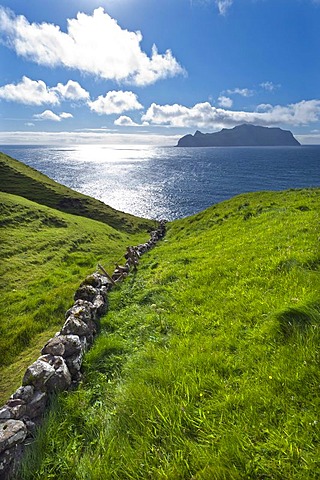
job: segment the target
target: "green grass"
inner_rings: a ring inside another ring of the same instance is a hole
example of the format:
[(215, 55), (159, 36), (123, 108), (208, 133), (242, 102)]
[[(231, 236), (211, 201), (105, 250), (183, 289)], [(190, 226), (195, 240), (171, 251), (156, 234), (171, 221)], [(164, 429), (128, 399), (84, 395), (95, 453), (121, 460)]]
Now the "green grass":
[(142, 258), (138, 272), (129, 276), (124, 284), (110, 295), (111, 310), (102, 322), (102, 331), (85, 360), (85, 380), (77, 391), (61, 395), (53, 400), (52, 409), (28, 453), (21, 475), (22, 479), (151, 480), (219, 480), (248, 479), (307, 480), (320, 478), (319, 421), (319, 324), (320, 320), (319, 275), (319, 188), (274, 193), (264, 192), (238, 196), (191, 217), (170, 223), (165, 240)]
[(131, 233), (138, 232), (142, 229), (149, 229), (154, 226), (154, 222), (115, 210), (102, 202), (88, 196), (79, 193), (54, 181), (45, 175), (34, 169), (0, 152), (0, 191), (24, 197), (37, 203), (51, 207), (60, 211), (94, 219), (107, 224), (119, 230)]
[(43, 345), (63, 325), (65, 312), (72, 304), (74, 293), (83, 279), (97, 269), (97, 264), (101, 263), (111, 273), (114, 268), (114, 262), (122, 260), (127, 244), (133, 245), (149, 237), (148, 233), (144, 232), (132, 234), (116, 230), (107, 224), (87, 218), (64, 213), (8, 193), (0, 193), (0, 225), (1, 229), (0, 278), (1, 293), (0, 304), (0, 403), (5, 401), (21, 382), (25, 368), (37, 358)]

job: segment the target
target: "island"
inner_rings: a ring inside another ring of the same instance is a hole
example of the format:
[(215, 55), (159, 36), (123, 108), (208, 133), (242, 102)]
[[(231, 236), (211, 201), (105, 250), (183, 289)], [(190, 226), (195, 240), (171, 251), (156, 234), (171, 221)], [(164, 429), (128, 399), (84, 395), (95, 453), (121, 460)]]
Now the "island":
[(194, 135), (189, 134), (179, 139), (177, 146), (180, 147), (225, 147), (248, 146), (300, 146), (300, 144), (293, 135), (291, 131), (285, 130), (278, 128), (258, 126), (249, 124), (242, 124), (230, 129), (225, 128), (218, 132), (212, 133), (201, 133), (200, 131), (196, 131)]

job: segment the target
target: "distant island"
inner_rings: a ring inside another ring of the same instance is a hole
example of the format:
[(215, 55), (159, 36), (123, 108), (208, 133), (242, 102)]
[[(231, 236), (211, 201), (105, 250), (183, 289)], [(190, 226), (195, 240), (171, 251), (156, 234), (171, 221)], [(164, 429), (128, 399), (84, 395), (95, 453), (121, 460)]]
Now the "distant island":
[(300, 143), (296, 140), (291, 131), (274, 128), (258, 126), (247, 124), (243, 124), (230, 129), (222, 129), (221, 131), (213, 133), (201, 133), (200, 131), (196, 131), (194, 135), (189, 134), (179, 139), (177, 146), (180, 147), (224, 147), (247, 146), (300, 146)]

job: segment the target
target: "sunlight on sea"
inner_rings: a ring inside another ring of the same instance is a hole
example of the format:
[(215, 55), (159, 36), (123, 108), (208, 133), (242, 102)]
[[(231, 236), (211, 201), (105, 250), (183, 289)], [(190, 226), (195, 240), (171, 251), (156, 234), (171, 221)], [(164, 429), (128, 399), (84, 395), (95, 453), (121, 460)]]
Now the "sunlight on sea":
[[(81, 165), (81, 179), (73, 178), (74, 188), (94, 197), (119, 210), (150, 218), (150, 213), (157, 211), (157, 217), (165, 216), (169, 213), (166, 208), (166, 200), (162, 193), (161, 183), (157, 185), (150, 181), (153, 172), (144, 164), (152, 162), (157, 156), (157, 151), (154, 147), (131, 145), (133, 146), (114, 145), (103, 146), (99, 145), (93, 146), (85, 145), (72, 149), (60, 150), (64, 155), (64, 162), (69, 163), (68, 172), (74, 163), (78, 169)], [(157, 208), (154, 207), (157, 202)]]
[(61, 152), (65, 152), (66, 156), (72, 161), (81, 162), (108, 163), (109, 164), (121, 162), (126, 163), (135, 162), (133, 161), (139, 162), (144, 161), (150, 158), (154, 151), (154, 147), (143, 145), (83, 145), (57, 150)]

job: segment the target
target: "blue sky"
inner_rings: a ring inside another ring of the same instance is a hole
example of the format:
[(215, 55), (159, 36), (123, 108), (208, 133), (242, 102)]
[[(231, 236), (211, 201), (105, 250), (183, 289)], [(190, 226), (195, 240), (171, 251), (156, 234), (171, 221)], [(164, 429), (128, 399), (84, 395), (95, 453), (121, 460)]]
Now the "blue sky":
[(278, 126), (291, 130), (303, 144), (320, 144), (320, 0), (31, 0), (0, 0), (0, 144), (128, 143), (174, 145), (179, 137), (198, 129), (204, 132), (213, 132), (245, 122), (267, 126)]

